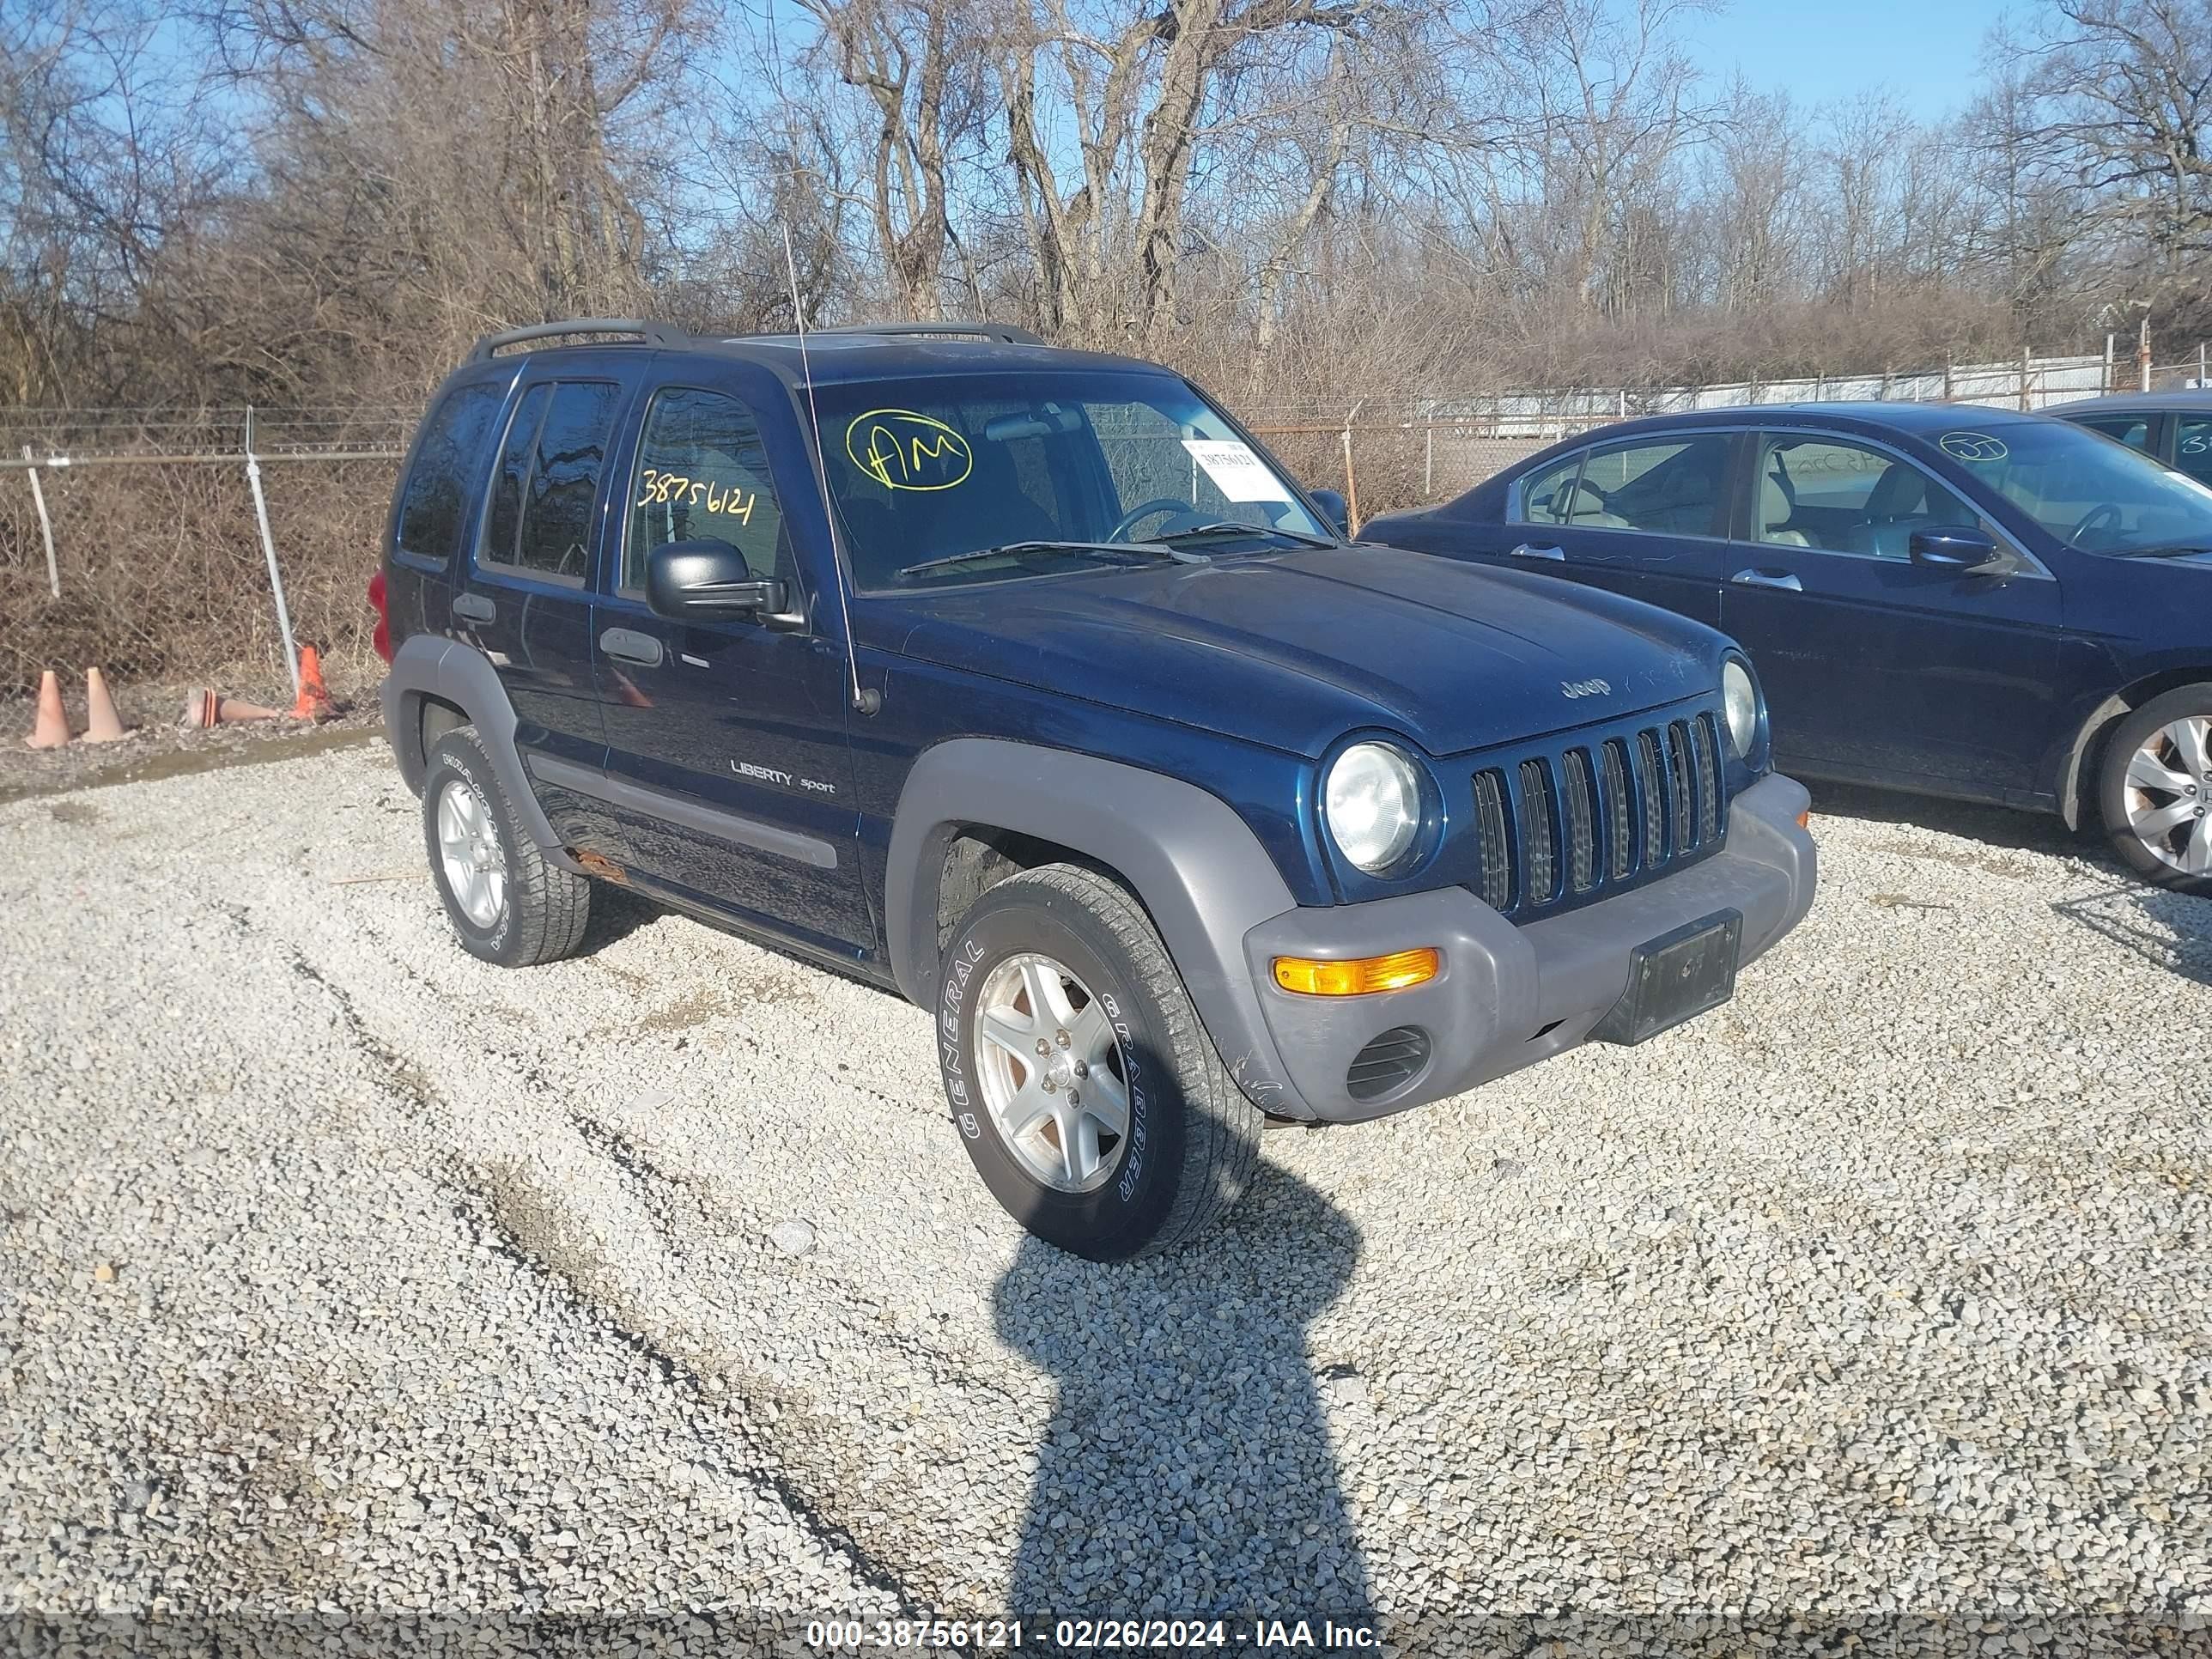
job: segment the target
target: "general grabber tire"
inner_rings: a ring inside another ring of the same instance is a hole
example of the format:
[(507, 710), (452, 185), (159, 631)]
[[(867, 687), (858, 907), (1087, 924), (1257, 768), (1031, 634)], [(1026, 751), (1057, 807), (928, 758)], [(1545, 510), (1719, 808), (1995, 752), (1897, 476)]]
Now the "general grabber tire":
[(2101, 760), (2099, 805), (2106, 836), (2118, 855), (2146, 882), (2183, 893), (2212, 896), (2212, 684), (2195, 684), (2166, 693), (2136, 708), (2113, 728)]
[(937, 1011), (941, 1067), (954, 1121), (977, 1171), (1004, 1207), (1034, 1234), (1066, 1251), (1098, 1261), (1172, 1250), (1193, 1238), (1240, 1197), (1256, 1169), (1261, 1115), (1231, 1080), (1148, 917), (1127, 891), (1109, 878), (1072, 865), (1049, 865), (1007, 879), (987, 890), (960, 923), (946, 950)]
[(429, 750), (422, 800), (426, 848), (435, 884), (460, 944), (478, 958), (507, 967), (526, 967), (574, 955), (585, 934), (590, 910), (591, 884), (587, 878), (548, 862), (524, 829), (474, 725), (463, 725), (440, 736)]

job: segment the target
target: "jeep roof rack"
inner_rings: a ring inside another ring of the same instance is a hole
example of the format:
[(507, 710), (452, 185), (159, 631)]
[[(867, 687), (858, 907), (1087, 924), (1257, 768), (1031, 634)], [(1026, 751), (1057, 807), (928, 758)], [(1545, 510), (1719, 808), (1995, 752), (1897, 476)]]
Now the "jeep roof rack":
[(1042, 345), (1048, 343), (1037, 334), (1016, 325), (983, 321), (910, 321), (848, 325), (809, 331), (828, 335), (865, 335), (979, 339), (1012, 344)]
[(526, 325), (478, 337), (471, 352), (471, 361), (488, 360), (501, 349), (536, 341), (582, 334), (623, 334), (638, 336), (641, 343), (659, 348), (679, 347), (691, 343), (692, 337), (672, 325), (647, 319), (587, 318)]

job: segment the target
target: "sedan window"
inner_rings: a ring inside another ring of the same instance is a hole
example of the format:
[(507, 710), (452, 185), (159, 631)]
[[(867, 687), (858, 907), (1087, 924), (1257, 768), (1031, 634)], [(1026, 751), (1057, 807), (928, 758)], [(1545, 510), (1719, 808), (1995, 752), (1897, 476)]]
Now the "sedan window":
[(1936, 443), (1976, 481), (2027, 515), (2051, 535), (2081, 550), (2123, 554), (2212, 548), (2212, 487), (2065, 421), (2013, 418), (1982, 425), (1962, 409), (1960, 427), (1943, 433)]
[(1979, 516), (1948, 488), (1916, 466), (1882, 451), (1843, 439), (1780, 434), (1761, 441), (1753, 538), (1761, 542), (1905, 560), (1912, 531), (1940, 526), (1977, 526)]
[(2184, 416), (2178, 422), (2175, 465), (2182, 471), (2201, 482), (2212, 484), (2212, 416)]
[(1592, 449), (1548, 465), (1523, 482), (1524, 520), (1591, 528), (1703, 536), (1714, 534), (1716, 512), (1722, 497), (1730, 440), (1722, 434), (1704, 434)]

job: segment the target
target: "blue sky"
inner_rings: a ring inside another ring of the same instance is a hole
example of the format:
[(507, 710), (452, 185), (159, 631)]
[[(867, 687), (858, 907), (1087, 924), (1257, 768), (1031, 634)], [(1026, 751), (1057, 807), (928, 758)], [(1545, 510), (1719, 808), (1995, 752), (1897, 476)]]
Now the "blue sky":
[(1683, 30), (1695, 61), (1723, 83), (1739, 68), (1757, 91), (1786, 90), (1802, 106), (1849, 98), (1877, 87), (1887, 87), (1915, 118), (1928, 119), (1954, 112), (1971, 101), (1980, 86), (1980, 52), (1984, 34), (2008, 8), (1995, 0), (1736, 0), (1718, 15), (1687, 17)]

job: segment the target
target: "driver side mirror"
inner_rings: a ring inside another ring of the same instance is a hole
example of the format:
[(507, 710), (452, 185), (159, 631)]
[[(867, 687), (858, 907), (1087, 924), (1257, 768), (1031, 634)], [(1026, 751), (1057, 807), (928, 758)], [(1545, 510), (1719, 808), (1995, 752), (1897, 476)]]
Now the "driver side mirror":
[(2015, 561), (1999, 549), (1991, 537), (1976, 526), (1937, 526), (1911, 532), (1907, 544), (1910, 561), (1917, 566), (1955, 574), (2002, 574), (2014, 568)]
[(648, 605), (654, 613), (673, 620), (690, 622), (760, 617), (783, 612), (787, 605), (786, 585), (780, 580), (756, 578), (738, 549), (717, 538), (671, 543), (651, 550), (647, 561), (646, 591)]
[(1340, 537), (1348, 537), (1348, 507), (1343, 494), (1329, 489), (1312, 489), (1306, 492), (1314, 505), (1320, 508), (1327, 525)]

